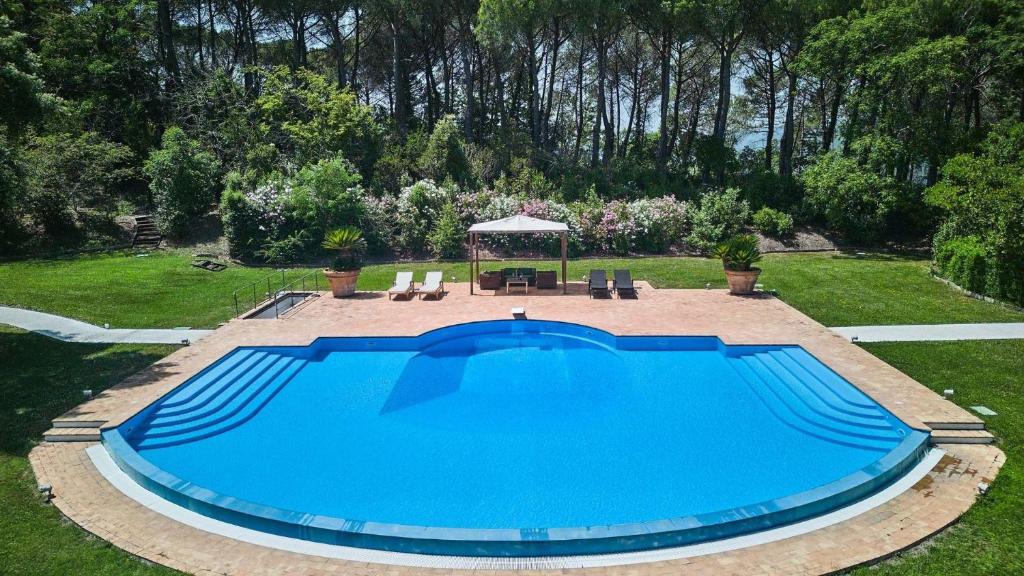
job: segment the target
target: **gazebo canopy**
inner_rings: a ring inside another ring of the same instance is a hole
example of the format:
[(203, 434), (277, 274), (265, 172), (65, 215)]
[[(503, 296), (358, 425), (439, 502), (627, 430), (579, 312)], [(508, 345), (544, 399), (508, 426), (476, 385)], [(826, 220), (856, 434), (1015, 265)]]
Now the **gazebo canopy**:
[(566, 223), (543, 220), (520, 214), (496, 220), (473, 224), (469, 229), (469, 243), (471, 256), (470, 263), (470, 294), (474, 294), (474, 288), (479, 276), (479, 251), (478, 236), (485, 234), (556, 234), (560, 235), (561, 253), (562, 285), (563, 293), (566, 293), (567, 255), (567, 245), (568, 227)]
[(498, 233), (563, 233), (568, 231), (568, 226), (564, 223), (544, 220), (524, 215), (516, 215), (501, 219), (473, 224), (468, 231), (477, 234)]

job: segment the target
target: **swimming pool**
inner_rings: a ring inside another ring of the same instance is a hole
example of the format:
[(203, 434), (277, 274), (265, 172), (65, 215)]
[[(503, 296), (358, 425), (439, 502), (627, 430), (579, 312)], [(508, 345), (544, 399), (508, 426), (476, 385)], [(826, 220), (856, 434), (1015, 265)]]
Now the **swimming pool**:
[(906, 425), (798, 346), (727, 346), (715, 337), (615, 336), (590, 327), (554, 322), (517, 320), (469, 323), (402, 338), (320, 338), (308, 347), (239, 347), (118, 427), (103, 431), (103, 443), (119, 467), (148, 490), (196, 512), (245, 527), (313, 541), (404, 552), (482, 556), (532, 556), (622, 552), (713, 540), (796, 522), (850, 504), (889, 485), (917, 463), (927, 449), (927, 434)]

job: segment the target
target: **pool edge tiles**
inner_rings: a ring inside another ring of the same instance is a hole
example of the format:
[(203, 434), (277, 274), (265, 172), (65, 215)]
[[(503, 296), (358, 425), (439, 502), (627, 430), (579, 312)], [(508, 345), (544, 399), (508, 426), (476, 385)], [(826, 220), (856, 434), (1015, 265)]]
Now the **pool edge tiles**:
[[(103, 444), (117, 465), (137, 483), (161, 497), (196, 512), (247, 528), (316, 542), (399, 552), (468, 556), (515, 557), (613, 553), (684, 545), (736, 536), (796, 522), (840, 508), (872, 494), (895, 481), (920, 461), (927, 449), (928, 436), (897, 420), (908, 430), (902, 441), (868, 466), (816, 488), (759, 503), (701, 515), (625, 524), (523, 529), (425, 527), (352, 520), (285, 510), (257, 504), (206, 489), (158, 468), (136, 451), (130, 439), (132, 429), (165, 399), (182, 390), (242, 348), (236, 349), (120, 426), (103, 432)], [(616, 337), (600, 330), (573, 324), (529, 321), (498, 321), (466, 324), (434, 330), (417, 337), (373, 338), (320, 338), (302, 353), (312, 357), (322, 351), (422, 349), (437, 345), (454, 336), (490, 333), (518, 333), (547, 329), (595, 341), (598, 345), (622, 349), (663, 350), (717, 350), (726, 355), (788, 348), (783, 346), (725, 346), (717, 337), (667, 336)]]

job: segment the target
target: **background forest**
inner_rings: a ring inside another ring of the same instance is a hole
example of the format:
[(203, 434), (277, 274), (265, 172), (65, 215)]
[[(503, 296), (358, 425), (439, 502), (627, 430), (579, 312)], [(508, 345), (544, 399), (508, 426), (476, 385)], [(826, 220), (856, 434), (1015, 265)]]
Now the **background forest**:
[(829, 231), (849, 245), (933, 241), (937, 271), (967, 288), (1024, 304), (1024, 3), (1020, 0), (470, 0), (378, 1), (190, 0), (123, 1), (5, 0), (0, 12), (0, 255), (107, 244), (118, 232), (116, 216), (153, 212), (165, 236), (187, 238), (211, 220), (223, 227), (233, 257), (284, 264), (319, 257), (325, 231), (347, 223), (362, 227), (372, 250), (383, 257), (461, 257), (469, 223), (521, 213), (569, 222), (573, 254), (703, 252), (746, 226), (783, 239), (804, 225)]

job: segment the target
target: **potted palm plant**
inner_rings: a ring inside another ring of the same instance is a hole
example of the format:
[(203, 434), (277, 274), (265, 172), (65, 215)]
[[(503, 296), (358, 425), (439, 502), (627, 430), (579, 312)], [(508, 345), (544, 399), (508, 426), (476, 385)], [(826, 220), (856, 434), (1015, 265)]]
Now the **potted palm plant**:
[(335, 298), (350, 296), (354, 294), (362, 263), (362, 255), (366, 247), (366, 242), (358, 228), (348, 226), (330, 231), (326, 235), (322, 245), (325, 249), (337, 251), (338, 255), (333, 262), (331, 268), (324, 270), (324, 274), (331, 286), (332, 293)]
[(753, 293), (761, 270), (752, 265), (762, 260), (757, 238), (752, 235), (737, 235), (723, 242), (716, 247), (713, 254), (722, 260), (731, 294), (748, 295)]

